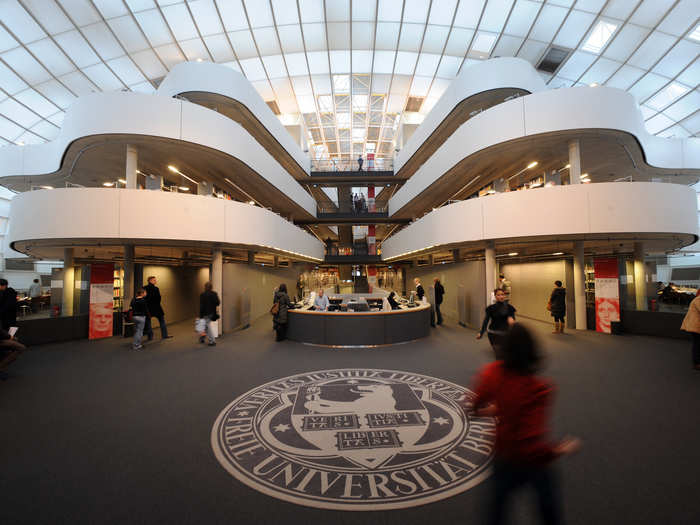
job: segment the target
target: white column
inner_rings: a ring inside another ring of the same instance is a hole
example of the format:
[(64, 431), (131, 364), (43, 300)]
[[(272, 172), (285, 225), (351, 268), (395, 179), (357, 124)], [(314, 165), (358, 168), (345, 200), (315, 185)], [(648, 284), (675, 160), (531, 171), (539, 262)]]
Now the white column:
[(74, 283), (73, 248), (64, 248), (64, 255), (63, 286), (63, 297), (61, 309), (64, 316), (73, 316)]
[(487, 244), (485, 248), (485, 277), (486, 299), (486, 304), (487, 306), (491, 304), (491, 295), (496, 286), (496, 273), (495, 250), (495, 245), (494, 241), (487, 241)]
[(129, 308), (132, 297), (133, 299), (134, 287), (134, 264), (135, 250), (134, 245), (124, 245), (124, 259), (123, 302), (123, 307), (126, 311)]
[(136, 147), (131, 145), (126, 145), (126, 169), (125, 178), (127, 182), (126, 184), (126, 188), (136, 189), (138, 187), (137, 180), (138, 155), (138, 151)]
[(570, 141), (568, 145), (569, 149), (569, 166), (570, 184), (580, 184), (581, 180), (580, 178), (581, 174), (581, 166), (580, 143), (578, 139)]
[(219, 309), (220, 316), (218, 322), (218, 329), (220, 336), (222, 333), (224, 311), (223, 292), (223, 265), (222, 248), (212, 248), (212, 266), (211, 279), (213, 290), (218, 293), (221, 302)]
[(636, 310), (647, 310), (647, 289), (644, 262), (644, 242), (634, 242), (634, 282), (635, 292)]
[(574, 286), (575, 321), (577, 330), (587, 330), (585, 286), (584, 241), (574, 241), (573, 260)]

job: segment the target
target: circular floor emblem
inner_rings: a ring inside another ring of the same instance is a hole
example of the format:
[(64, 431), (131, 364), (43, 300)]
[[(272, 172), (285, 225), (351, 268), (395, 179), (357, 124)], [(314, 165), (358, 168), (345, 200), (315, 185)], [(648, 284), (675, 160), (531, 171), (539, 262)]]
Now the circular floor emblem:
[(491, 418), (467, 418), (457, 402), (463, 395), (474, 396), (472, 392), (453, 383), (414, 373), (371, 369), (341, 369), (310, 372), (276, 380), (243, 394), (221, 412), (212, 428), (211, 441), (216, 457), (225, 469), (243, 483), (268, 495), (298, 504), (329, 509), (358, 510), (377, 510), (403, 508), (430, 503), (467, 490), (484, 479), (491, 459), (495, 434), (495, 421)]

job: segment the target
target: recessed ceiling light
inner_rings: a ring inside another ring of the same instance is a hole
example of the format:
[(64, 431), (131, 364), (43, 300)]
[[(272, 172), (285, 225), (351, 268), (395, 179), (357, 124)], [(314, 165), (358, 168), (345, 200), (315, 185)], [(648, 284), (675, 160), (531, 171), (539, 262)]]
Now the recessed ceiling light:
[(40, 188), (45, 189), (54, 189), (54, 187), (49, 185), (42, 185), (44, 186), (40, 186)]
[(118, 179), (118, 182), (122, 184), (126, 184), (128, 182), (124, 179)]
[(600, 20), (592, 30), (588, 38), (582, 47), (582, 50), (597, 54), (603, 49), (614, 33), (618, 26), (610, 22)]
[(550, 255), (556, 256), (565, 254), (563, 253), (565, 252), (563, 252), (555, 252)]
[(178, 169), (175, 167), (171, 165), (168, 165), (168, 169), (172, 172), (178, 173)]
[(530, 169), (538, 165), (538, 162), (536, 161), (534, 161), (529, 164), (528, 164), (527, 168)]
[(251, 200), (251, 201), (248, 202), (248, 204), (253, 205), (255, 205), (255, 202)]
[(516, 252), (512, 252), (508, 253), (508, 256), (516, 256), (520, 253)]
[(103, 186), (108, 187), (112, 187), (116, 184), (113, 182), (105, 182), (104, 181)]
[(178, 189), (182, 191), (190, 191), (190, 188), (186, 186), (179, 186)]

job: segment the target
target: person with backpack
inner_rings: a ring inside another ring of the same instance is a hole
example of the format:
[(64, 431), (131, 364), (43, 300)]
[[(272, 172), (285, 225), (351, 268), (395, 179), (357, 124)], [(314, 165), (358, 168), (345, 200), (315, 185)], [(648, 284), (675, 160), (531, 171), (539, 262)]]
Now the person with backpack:
[(287, 291), (286, 284), (282, 283), (275, 294), (273, 306), (270, 311), (273, 316), (274, 328), (276, 332), (276, 341), (281, 341), (285, 339), (286, 335), (288, 319), (288, 310), (291, 303)]
[(139, 288), (136, 293), (130, 304), (134, 326), (134, 333), (132, 347), (135, 350), (141, 350), (143, 347), (142, 341), (146, 320), (150, 316), (146, 300), (146, 292), (144, 288)]
[(204, 292), (200, 296), (199, 321), (204, 324), (200, 329), (200, 336), (199, 340), (201, 343), (205, 342), (205, 335), (208, 340), (208, 346), (215, 346), (216, 342), (212, 330), (211, 323), (219, 319), (219, 315), (216, 308), (221, 304), (218, 295), (213, 289), (213, 285), (210, 281), (205, 284)]

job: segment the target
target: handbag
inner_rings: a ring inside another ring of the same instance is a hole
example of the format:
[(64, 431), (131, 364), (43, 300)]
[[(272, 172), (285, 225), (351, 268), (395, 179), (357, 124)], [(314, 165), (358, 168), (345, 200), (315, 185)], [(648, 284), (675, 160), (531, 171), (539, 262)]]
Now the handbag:
[(279, 302), (275, 302), (272, 306), (269, 311), (271, 315), (275, 316), (276, 315), (279, 313)]
[(546, 309), (549, 311), (553, 310), (552, 309), (552, 307), (551, 300), (547, 302)]

